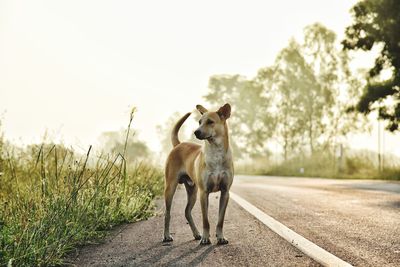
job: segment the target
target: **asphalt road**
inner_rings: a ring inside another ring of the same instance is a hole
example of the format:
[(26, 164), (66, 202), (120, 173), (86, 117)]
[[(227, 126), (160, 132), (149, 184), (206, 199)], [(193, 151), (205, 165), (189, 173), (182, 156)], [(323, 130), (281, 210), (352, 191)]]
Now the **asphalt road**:
[[(396, 182), (361, 180), (343, 180), (270, 177), (236, 176), (232, 191), (299, 234), (338, 257), (356, 266), (400, 266), (400, 183)], [(214, 237), (211, 246), (201, 246), (194, 240), (184, 217), (184, 209), (186, 202), (186, 194), (183, 188), (179, 188), (175, 196), (172, 211), (171, 231), (175, 241), (171, 244), (161, 244), (163, 228), (162, 204), (159, 200), (158, 215), (148, 220), (119, 227), (113, 231), (104, 243), (87, 246), (71, 254), (67, 260), (78, 266), (253, 266), (319, 266), (319, 264), (301, 252), (268, 228), (231, 200), (228, 206), (224, 231), (229, 244), (224, 246), (217, 246)], [(210, 211), (211, 237), (215, 236), (215, 226), (217, 219), (218, 193), (210, 196)], [(200, 231), (201, 223), (200, 206), (197, 202), (192, 214)]]

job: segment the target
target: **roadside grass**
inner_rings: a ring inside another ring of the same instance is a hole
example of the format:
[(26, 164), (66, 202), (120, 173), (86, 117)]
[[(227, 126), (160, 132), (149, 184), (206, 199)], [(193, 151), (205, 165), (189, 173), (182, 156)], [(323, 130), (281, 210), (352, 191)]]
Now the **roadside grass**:
[(94, 162), (90, 162), (90, 148), (85, 156), (81, 158), (74, 155), (73, 151), (55, 145), (50, 147), (44, 145), (33, 149), (31, 153), (19, 157), (11, 156), (2, 159), (0, 163), (1, 172), (0, 205), (0, 265), (25, 266), (45, 266), (62, 264), (62, 257), (75, 246), (83, 244), (89, 240), (103, 236), (106, 230), (117, 224), (145, 219), (152, 214), (152, 201), (155, 196), (161, 193), (163, 187), (162, 180), (162, 174), (160, 170), (145, 164), (137, 164), (128, 168), (122, 155), (101, 157)]
[(386, 159), (386, 165), (380, 171), (377, 163), (376, 156), (369, 153), (351, 153), (340, 160), (330, 153), (320, 152), (308, 157), (294, 157), (288, 160), (276, 164), (267, 159), (260, 159), (250, 164), (246, 163), (238, 166), (237, 173), (247, 174), (262, 175), (288, 176), (305, 177), (335, 178), (344, 179), (372, 179), (395, 180), (400, 180), (400, 167), (398, 159), (392, 158)]
[(7, 144), (0, 137), (0, 266), (51, 266), (64, 264), (63, 257), (76, 246), (83, 245), (91, 240), (103, 237), (109, 229), (115, 225), (127, 222), (133, 222), (147, 218), (152, 215), (153, 207), (153, 199), (162, 192), (163, 186), (162, 172), (151, 165), (144, 163), (127, 164), (124, 153), (113, 155), (93, 155), (90, 147), (85, 155), (77, 155), (74, 151), (63, 146), (50, 144), (32, 145), (25, 149), (20, 149)]

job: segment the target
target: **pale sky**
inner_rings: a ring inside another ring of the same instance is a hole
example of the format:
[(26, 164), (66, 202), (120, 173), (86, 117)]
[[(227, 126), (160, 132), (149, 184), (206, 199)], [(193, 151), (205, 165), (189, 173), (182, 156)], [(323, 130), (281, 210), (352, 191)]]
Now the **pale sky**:
[(62, 1), (0, 0), (0, 112), (6, 137), (12, 141), (26, 143), (39, 142), (47, 129), (51, 138), (82, 147), (96, 143), (101, 132), (119, 129), (126, 126), (131, 105), (139, 109), (133, 124), (139, 135), (154, 151), (159, 148), (156, 125), (163, 124), (172, 113), (191, 111), (197, 103), (204, 103), (202, 96), (206, 94), (209, 76), (216, 74), (241, 74), (253, 77), (259, 68), (272, 64), (277, 53), (286, 46), (290, 37), (300, 35), (304, 27), (319, 21), (342, 37), (345, 27), (351, 23), (349, 11), (356, 1), (287, 0), (273, 1), (241, 1), (227, 0), (179, 1), (175, 0), (163, 1)]

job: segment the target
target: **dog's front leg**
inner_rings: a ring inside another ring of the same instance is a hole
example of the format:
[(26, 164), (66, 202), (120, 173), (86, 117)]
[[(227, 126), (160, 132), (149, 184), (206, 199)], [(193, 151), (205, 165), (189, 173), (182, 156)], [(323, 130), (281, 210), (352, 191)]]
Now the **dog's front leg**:
[(201, 208), (202, 212), (203, 226), (203, 234), (201, 239), (200, 244), (204, 245), (211, 244), (209, 237), (210, 236), (209, 233), (210, 227), (208, 217), (208, 201), (209, 193), (207, 192), (201, 191), (200, 196)]
[(223, 190), (225, 191), (221, 191), (220, 201), (219, 206), (219, 216), (217, 226), (216, 228), (217, 244), (223, 245), (224, 244), (228, 244), (228, 240), (225, 239), (223, 235), (223, 226), (226, 209), (229, 201), (229, 191), (227, 190)]

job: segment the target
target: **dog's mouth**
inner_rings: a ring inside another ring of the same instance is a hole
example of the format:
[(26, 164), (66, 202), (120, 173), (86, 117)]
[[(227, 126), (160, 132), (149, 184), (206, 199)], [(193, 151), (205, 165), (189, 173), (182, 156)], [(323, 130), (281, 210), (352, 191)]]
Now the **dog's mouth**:
[(202, 140), (208, 140), (212, 138), (211, 134), (210, 136), (206, 137), (200, 136), (196, 136), (197, 139)]

